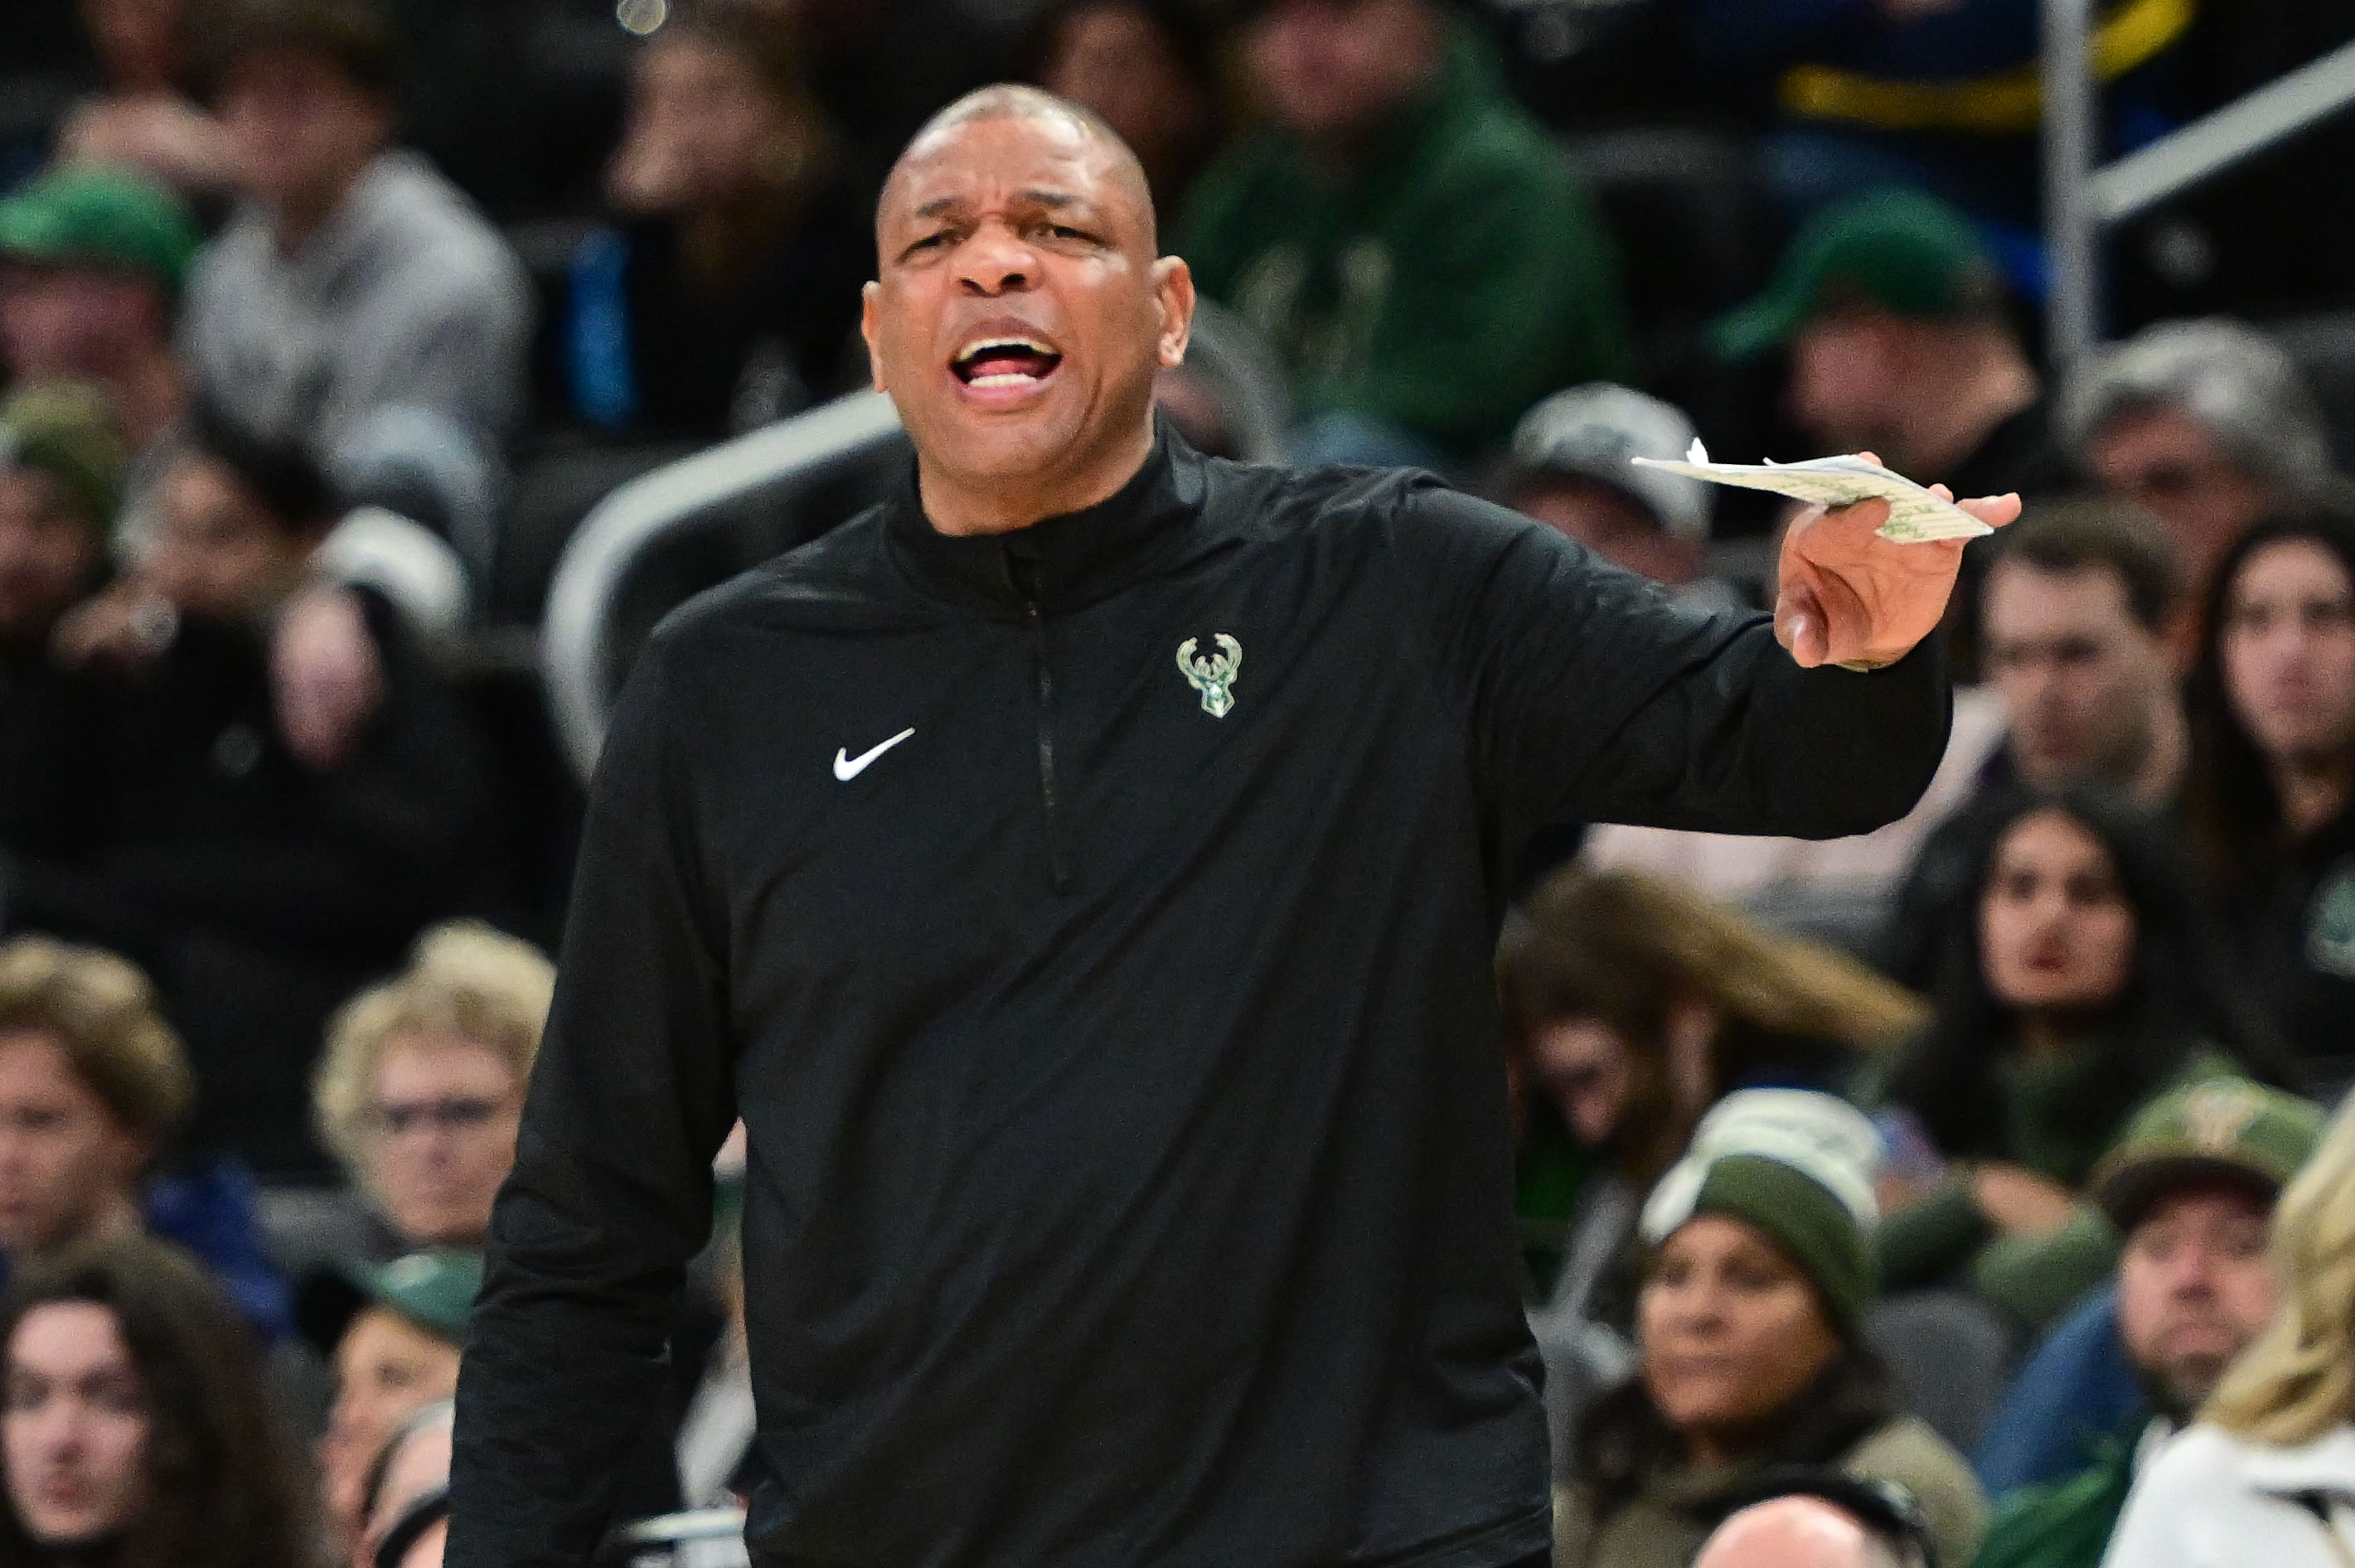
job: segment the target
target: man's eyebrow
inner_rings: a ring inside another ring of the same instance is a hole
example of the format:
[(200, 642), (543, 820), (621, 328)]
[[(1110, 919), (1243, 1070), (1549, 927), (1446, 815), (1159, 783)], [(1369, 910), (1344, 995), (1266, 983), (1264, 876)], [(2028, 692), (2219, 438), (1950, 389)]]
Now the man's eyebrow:
[(963, 204), (964, 198), (958, 196), (949, 195), (937, 197), (922, 204), (914, 209), (912, 216), (919, 220), (930, 219), (953, 210)]
[(1084, 207), (1087, 204), (1084, 198), (1072, 193), (1045, 188), (1025, 188), (1015, 193), (1018, 199), (1052, 210), (1065, 210), (1076, 207)]

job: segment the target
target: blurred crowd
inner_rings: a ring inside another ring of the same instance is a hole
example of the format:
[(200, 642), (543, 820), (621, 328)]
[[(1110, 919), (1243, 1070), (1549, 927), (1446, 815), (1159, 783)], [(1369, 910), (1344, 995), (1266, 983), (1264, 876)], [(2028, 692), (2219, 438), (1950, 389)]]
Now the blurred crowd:
[[(925, 115), (984, 81), (1028, 79), (1093, 110), (1130, 143), (1207, 301), (1204, 368), (1166, 374), (1163, 417), (1215, 454), (1430, 467), (1697, 602), (1759, 606), (1775, 514), (1628, 459), (1863, 451), (1965, 496), (2019, 492), (2023, 520), (1973, 550), (1945, 638), (1961, 685), (1949, 754), (1919, 809), (1877, 833), (1822, 843), (1545, 823), (1515, 856), (1497, 965), (1530, 1323), (1547, 1365), (1561, 1568), (1877, 1564), (2046, 1568), (2355, 1564), (2355, 1111), (2331, 1111), (2355, 1074), (2355, 208), (2337, 200), (2350, 133), (2328, 126), (2127, 227), (2107, 253), (2115, 341), (2065, 366), (2042, 355), (2036, 5), (2018, 0), (80, 0), (0, 23), (0, 1563), (261, 1568), (438, 1563), (459, 1347), (548, 1002), (579, 793), (519, 641), (581, 516), (623, 480), (866, 386), (858, 304), (882, 173)], [(2095, 18), (2105, 152), (2124, 153), (2355, 36), (2355, 7), (2313, 0), (2115, 0)], [(614, 1551), (741, 1563), (741, 1547), (624, 1528), (740, 1499), (752, 1427), (732, 1228), (741, 1171), (723, 1154), (719, 1204)], [(643, 618), (860, 504), (858, 478), (654, 569)]]

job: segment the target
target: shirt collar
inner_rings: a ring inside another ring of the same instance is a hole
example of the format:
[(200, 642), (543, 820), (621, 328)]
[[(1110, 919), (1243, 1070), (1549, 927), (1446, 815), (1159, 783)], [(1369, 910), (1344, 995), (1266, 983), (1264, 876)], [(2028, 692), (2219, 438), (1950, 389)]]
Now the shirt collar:
[(1103, 502), (1001, 535), (955, 536), (936, 531), (922, 510), (914, 461), (911, 461), (887, 511), (887, 533), (890, 556), (912, 583), (933, 596), (1018, 613), (1034, 601), (1046, 612), (1060, 612), (1092, 603), (1173, 564), (1184, 555), (1200, 513), (1204, 490), (1203, 460), (1157, 416), (1154, 445), (1141, 468), (1119, 490)]

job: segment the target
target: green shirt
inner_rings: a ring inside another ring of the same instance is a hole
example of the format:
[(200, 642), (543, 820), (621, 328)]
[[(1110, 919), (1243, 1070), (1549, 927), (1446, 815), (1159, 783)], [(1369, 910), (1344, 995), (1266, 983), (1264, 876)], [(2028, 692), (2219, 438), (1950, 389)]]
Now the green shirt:
[(2135, 1445), (2115, 1440), (2105, 1446), (2093, 1467), (2065, 1480), (2029, 1489), (2008, 1500), (1998, 1512), (1971, 1568), (2099, 1568), (2135, 1481)]
[(1458, 458), (1503, 438), (1524, 409), (1552, 390), (1584, 379), (1625, 379), (1632, 364), (1612, 248), (1561, 147), (1506, 95), (1490, 49), (1469, 27), (1457, 25), (1433, 86), (1348, 170), (1323, 166), (1289, 133), (1267, 129), (1231, 146), (1200, 178), (1179, 223), (1178, 247), (1204, 294), (1240, 312), (1263, 333), (1292, 376), (1294, 397), (1304, 413), (1344, 412), (1401, 426)]

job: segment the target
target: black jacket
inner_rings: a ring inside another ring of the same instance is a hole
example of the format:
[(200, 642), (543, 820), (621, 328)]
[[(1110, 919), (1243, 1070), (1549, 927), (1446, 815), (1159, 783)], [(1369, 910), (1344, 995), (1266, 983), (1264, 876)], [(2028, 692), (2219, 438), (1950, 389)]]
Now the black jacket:
[(1537, 525), (1412, 474), (1257, 469), (1199, 458), (1167, 434), (1153, 461), (1107, 503), (997, 539), (940, 536), (904, 495), (696, 603), (660, 631), (627, 683), (593, 794), (559, 983), (462, 1378), (452, 1568), (580, 1563), (604, 1525), (613, 1467), (657, 1378), (666, 1302), (708, 1230), (710, 1157), (741, 1110), (751, 1135), (744, 1245), (764, 1480), (751, 1511), (755, 1558), (781, 1564), (1038, 1568), (1508, 1563), (1548, 1545), (1546, 1431), (1519, 1291), (1505, 1086), (1490, 970), (1501, 871), (1529, 823), (1568, 817), (1820, 835), (1869, 830), (1910, 808), (1942, 753), (1948, 700), (1934, 651), (1874, 675), (1799, 672), (1758, 616), (1700, 616)]

